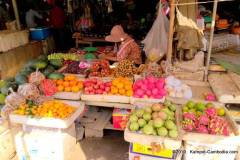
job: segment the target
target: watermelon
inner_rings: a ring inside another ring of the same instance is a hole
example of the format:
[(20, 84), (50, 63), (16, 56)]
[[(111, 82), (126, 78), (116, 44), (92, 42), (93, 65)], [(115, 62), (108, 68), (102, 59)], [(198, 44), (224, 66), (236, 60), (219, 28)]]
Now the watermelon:
[(27, 76), (33, 72), (35, 71), (35, 70), (29, 67), (23, 67), (25, 68), (21, 69), (19, 73), (23, 75)]
[(0, 94), (0, 105), (6, 104), (5, 103), (5, 101), (6, 95), (2, 94)]
[(3, 80), (0, 80), (0, 89), (5, 86), (7, 85), (7, 81)]
[(63, 79), (64, 77), (64, 75), (60, 73), (52, 73), (48, 75), (47, 78), (50, 79)]
[(17, 74), (15, 78), (16, 83), (19, 85), (29, 82), (27, 80), (27, 77), (25, 75), (21, 74)]
[(42, 60), (39, 60), (35, 62), (33, 66), (34, 69), (42, 69), (46, 68), (48, 64), (46, 64), (48, 63)]
[(40, 57), (39, 55), (37, 59), (39, 60), (46, 61), (47, 63), (48, 60), (47, 55), (40, 55)]
[(89, 60), (93, 59), (97, 59), (96, 58), (95, 54), (91, 53), (87, 53), (84, 55), (84, 59), (91, 59)]
[(0, 89), (1, 93), (1, 94), (6, 95), (8, 95), (8, 91), (10, 86), (8, 85), (6, 86), (5, 86)]
[(59, 59), (54, 59), (50, 60), (50, 62), (51, 66), (52, 65), (57, 69), (63, 66), (63, 60)]
[(42, 73), (46, 76), (47, 76), (51, 73), (55, 71), (55, 68), (52, 66), (50, 65), (49, 64), (45, 70), (44, 69)]

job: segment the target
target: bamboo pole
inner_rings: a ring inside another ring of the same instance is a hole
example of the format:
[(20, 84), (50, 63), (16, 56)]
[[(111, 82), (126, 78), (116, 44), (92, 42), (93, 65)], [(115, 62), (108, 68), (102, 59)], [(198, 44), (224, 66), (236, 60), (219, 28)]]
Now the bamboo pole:
[(12, 0), (13, 10), (14, 8), (14, 13), (17, 25), (17, 29), (20, 30), (21, 29), (19, 17), (17, 5), (16, 0)]
[(218, 0), (214, 0), (213, 12), (211, 26), (210, 36), (209, 45), (207, 57), (207, 59), (205, 73), (204, 80), (207, 81), (207, 78), (209, 66), (211, 55), (212, 49), (212, 45), (214, 34), (215, 21), (216, 15), (217, 10)]
[(170, 3), (170, 20), (169, 31), (168, 38), (168, 42), (167, 47), (168, 45), (167, 54), (167, 66), (168, 66), (167, 68), (171, 67), (172, 63), (172, 47), (173, 39), (174, 27), (175, 11), (175, 0), (171, 0)]

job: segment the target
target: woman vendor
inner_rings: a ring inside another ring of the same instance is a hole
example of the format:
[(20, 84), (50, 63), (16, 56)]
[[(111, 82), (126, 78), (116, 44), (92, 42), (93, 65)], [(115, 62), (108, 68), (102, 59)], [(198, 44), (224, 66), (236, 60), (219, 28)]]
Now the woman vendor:
[(126, 59), (128, 59), (132, 61), (136, 64), (141, 64), (142, 60), (141, 55), (141, 51), (139, 47), (135, 41), (129, 35), (125, 33), (123, 29), (120, 25), (117, 25), (112, 28), (111, 33), (109, 36), (106, 36), (105, 40), (109, 42), (121, 43), (117, 52), (118, 53), (112, 54), (105, 54), (101, 57), (104, 59), (111, 61), (120, 61)]

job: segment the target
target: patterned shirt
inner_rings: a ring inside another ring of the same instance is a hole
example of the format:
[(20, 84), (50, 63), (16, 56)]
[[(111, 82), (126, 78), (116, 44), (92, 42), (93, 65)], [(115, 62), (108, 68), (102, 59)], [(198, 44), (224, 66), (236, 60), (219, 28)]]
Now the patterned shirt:
[(142, 63), (141, 52), (141, 51), (138, 45), (133, 39), (129, 39), (128, 41), (120, 45), (120, 49), (117, 54), (117, 60), (120, 61), (124, 59), (128, 59), (132, 61), (134, 61), (135, 64), (140, 64)]

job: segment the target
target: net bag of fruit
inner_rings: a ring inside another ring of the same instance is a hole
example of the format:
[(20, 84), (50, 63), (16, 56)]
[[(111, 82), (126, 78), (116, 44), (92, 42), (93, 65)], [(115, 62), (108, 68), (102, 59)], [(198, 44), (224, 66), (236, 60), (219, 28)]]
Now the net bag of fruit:
[(162, 12), (164, 12), (162, 8), (161, 0), (160, 0), (158, 12), (158, 15), (152, 26), (151, 30), (150, 30), (145, 38), (142, 42), (144, 45), (144, 49), (146, 56), (147, 57), (149, 61), (154, 62), (158, 61), (166, 54), (167, 50), (168, 31), (169, 25), (169, 21), (165, 14)]

